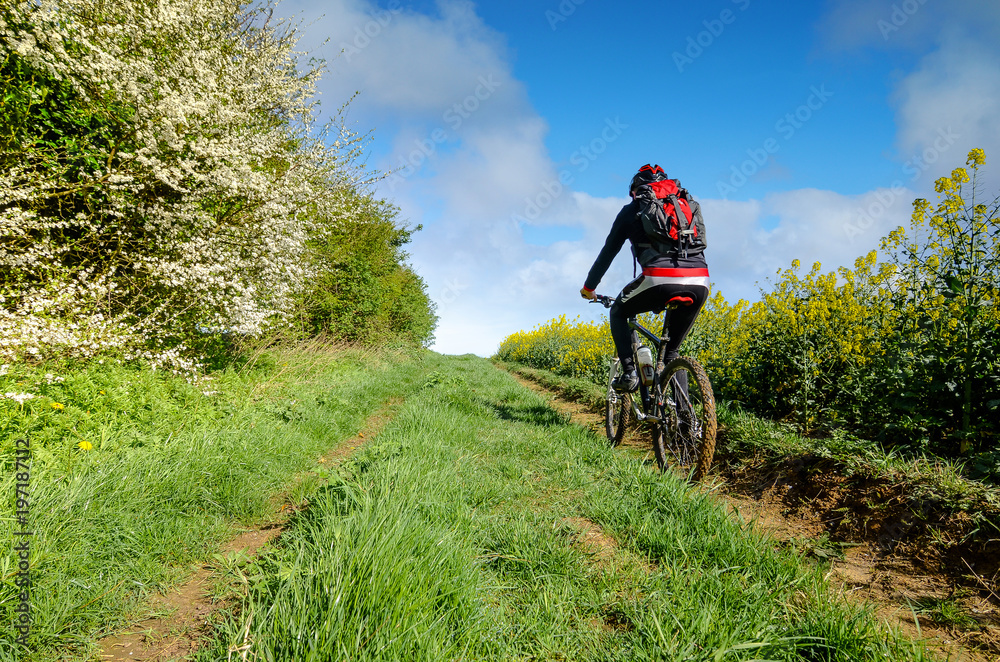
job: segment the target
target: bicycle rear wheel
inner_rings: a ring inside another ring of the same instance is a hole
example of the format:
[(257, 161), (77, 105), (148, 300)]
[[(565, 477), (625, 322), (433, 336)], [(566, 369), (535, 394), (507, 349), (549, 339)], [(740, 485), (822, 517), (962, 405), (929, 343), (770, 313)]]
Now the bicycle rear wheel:
[(619, 368), (619, 362), (617, 358), (612, 360), (607, 387), (607, 397), (605, 419), (606, 434), (611, 446), (616, 446), (621, 443), (628, 420), (631, 403), (631, 394), (616, 392), (611, 386), (612, 380), (617, 376)]
[(710, 382), (703, 367), (694, 358), (680, 357), (673, 360), (664, 368), (656, 395), (656, 412), (663, 422), (656, 424), (653, 434), (654, 453), (661, 471), (672, 465), (677, 467), (695, 481), (699, 481), (707, 475), (714, 456), (717, 426), (714, 396)]

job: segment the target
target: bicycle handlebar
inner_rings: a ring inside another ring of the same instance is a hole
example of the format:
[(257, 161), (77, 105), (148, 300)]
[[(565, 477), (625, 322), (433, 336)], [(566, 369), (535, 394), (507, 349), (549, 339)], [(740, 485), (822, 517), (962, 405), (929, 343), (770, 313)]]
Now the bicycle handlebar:
[(602, 304), (606, 308), (610, 308), (614, 301), (614, 298), (609, 296), (603, 295), (599, 295), (595, 293), (595, 298), (589, 302), (592, 303), (598, 303)]

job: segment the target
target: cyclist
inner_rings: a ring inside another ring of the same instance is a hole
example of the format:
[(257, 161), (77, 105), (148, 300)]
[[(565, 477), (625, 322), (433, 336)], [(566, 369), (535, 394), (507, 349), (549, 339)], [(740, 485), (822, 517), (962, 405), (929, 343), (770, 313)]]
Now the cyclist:
[[(637, 191), (641, 186), (668, 180), (661, 166), (645, 164), (632, 179), (629, 191), (632, 201), (621, 209), (612, 226), (605, 243), (593, 265), (580, 292), (585, 299), (594, 300), (594, 291), (627, 239), (631, 242), (633, 255), (642, 268), (642, 274), (624, 287), (609, 310), (610, 328), (622, 369), (611, 385), (618, 391), (635, 391), (639, 382), (633, 358), (628, 318), (650, 311), (661, 312), (670, 298), (683, 297), (691, 300), (690, 304), (678, 308), (671, 316), (668, 330), (669, 340), (664, 356), (665, 363), (678, 356), (678, 349), (693, 325), (709, 294), (709, 273), (704, 254), (704, 229), (699, 242), (682, 250), (679, 245), (671, 250), (657, 250), (657, 244), (648, 238), (639, 215), (640, 205), (636, 198)], [(692, 212), (698, 211), (694, 200), (690, 204)]]

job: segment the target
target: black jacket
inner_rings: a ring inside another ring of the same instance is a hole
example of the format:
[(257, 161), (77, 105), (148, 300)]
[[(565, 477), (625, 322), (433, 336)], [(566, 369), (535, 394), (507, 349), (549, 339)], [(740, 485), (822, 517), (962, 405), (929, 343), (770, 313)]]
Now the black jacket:
[[(648, 239), (638, 214), (639, 203), (634, 200), (625, 205), (618, 214), (611, 228), (604, 246), (589, 272), (584, 287), (594, 291), (627, 239), (631, 242), (634, 256), (638, 250), (636, 244), (648, 244)], [(707, 263), (702, 252), (685, 257), (672, 255), (658, 255), (642, 267), (674, 268), (707, 268)]]

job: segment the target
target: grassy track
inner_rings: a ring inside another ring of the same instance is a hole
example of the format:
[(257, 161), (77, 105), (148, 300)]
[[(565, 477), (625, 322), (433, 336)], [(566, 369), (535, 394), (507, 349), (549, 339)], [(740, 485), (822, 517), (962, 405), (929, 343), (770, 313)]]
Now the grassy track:
[[(0, 495), (0, 548), (0, 661), (89, 659), (97, 639), (146, 615), (145, 597), (182, 579), (195, 563), (207, 559), (241, 526), (251, 526), (274, 519), (279, 492), (294, 502), (308, 495), (318, 484), (294, 479), (297, 473), (317, 467), (316, 457), (342, 439), (355, 434), (369, 416), (390, 399), (405, 397), (423, 385), (429, 368), (419, 357), (384, 353), (298, 351), (278, 354), (251, 370), (219, 373), (213, 381), (195, 386), (177, 378), (107, 364), (59, 371), (55, 366), (32, 372), (16, 369), (0, 378), (0, 392), (30, 392), (39, 396), (22, 404), (0, 398)], [(12, 583), (17, 563), (10, 551), (14, 541), (14, 439), (28, 435), (32, 449), (30, 529), (33, 622), (28, 649), (17, 645), (12, 627), (18, 596)], [(84, 440), (94, 446), (89, 452), (78, 447)], [(43, 377), (46, 369), (65, 381)]]
[(241, 569), (247, 595), (198, 660), (220, 660), (243, 652), (258, 660), (707, 660), (920, 660), (920, 649), (877, 628), (869, 615), (831, 598), (818, 570), (742, 527), (708, 496), (630, 456), (610, 450), (593, 434), (564, 420), (537, 396), (485, 361), (471, 357), (434, 357), (427, 360), (433, 371), (380, 434), (329, 478), (274, 551)]

